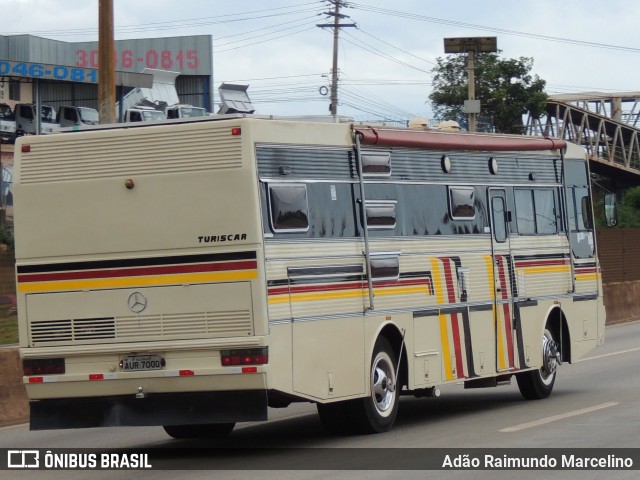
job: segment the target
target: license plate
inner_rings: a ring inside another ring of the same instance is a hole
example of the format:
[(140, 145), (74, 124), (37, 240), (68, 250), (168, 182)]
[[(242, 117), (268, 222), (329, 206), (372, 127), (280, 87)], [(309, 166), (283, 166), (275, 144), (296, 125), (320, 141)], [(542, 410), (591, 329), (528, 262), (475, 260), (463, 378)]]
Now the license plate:
[(122, 371), (135, 371), (158, 370), (162, 369), (164, 367), (165, 363), (164, 359), (158, 355), (131, 355), (133, 356), (128, 356), (122, 359), (121, 364)]

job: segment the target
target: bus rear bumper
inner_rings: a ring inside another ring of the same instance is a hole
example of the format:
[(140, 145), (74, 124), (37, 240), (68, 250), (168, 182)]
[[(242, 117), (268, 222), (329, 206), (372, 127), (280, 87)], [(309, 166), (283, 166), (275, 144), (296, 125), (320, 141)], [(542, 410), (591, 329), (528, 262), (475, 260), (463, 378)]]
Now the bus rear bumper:
[(124, 395), (105, 397), (48, 399), (44, 400), (31, 400), (30, 405), (30, 429), (35, 430), (129, 426), (183, 425), (267, 420), (267, 392), (263, 390), (247, 390), (242, 391), (170, 393), (156, 393), (143, 396)]

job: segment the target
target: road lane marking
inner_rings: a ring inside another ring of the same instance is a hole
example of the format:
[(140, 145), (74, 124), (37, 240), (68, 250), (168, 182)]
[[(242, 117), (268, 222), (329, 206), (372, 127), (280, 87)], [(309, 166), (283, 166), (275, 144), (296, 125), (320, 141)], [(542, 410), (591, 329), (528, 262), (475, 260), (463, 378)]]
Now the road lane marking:
[(618, 402), (609, 402), (582, 409), (576, 410), (530, 422), (509, 427), (499, 430), (500, 432), (507, 433), (515, 432), (543, 425), (568, 418), (588, 413), (618, 405)]
[(616, 352), (609, 353), (591, 357), (579, 359), (576, 363), (577, 363), (591, 360), (604, 358), (621, 354), (633, 352), (638, 351), (640, 350), (640, 347), (636, 347), (638, 348), (634, 348)]

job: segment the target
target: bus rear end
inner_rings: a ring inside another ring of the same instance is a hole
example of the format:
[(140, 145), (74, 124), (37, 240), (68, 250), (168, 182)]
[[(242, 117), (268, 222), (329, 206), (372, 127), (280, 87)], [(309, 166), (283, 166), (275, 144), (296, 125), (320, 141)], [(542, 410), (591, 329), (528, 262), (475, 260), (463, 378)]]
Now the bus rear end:
[(235, 422), (266, 419), (266, 366), (268, 362), (267, 327), (259, 211), (252, 148), (237, 119), (122, 128), (109, 128), (50, 136), (23, 137), (16, 146), (15, 223), (20, 340), (25, 383), (31, 404), (31, 429), (48, 429), (130, 425), (162, 425), (176, 437), (189, 428), (229, 429)]

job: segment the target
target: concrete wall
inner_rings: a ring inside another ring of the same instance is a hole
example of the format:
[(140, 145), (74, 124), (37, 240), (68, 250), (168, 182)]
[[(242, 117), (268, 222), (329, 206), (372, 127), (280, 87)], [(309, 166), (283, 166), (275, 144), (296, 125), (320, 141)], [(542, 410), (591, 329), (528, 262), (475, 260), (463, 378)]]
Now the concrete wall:
[(609, 283), (603, 285), (604, 291), (604, 301), (607, 313), (607, 325), (616, 324), (640, 319), (640, 281), (628, 281), (630, 282)]

